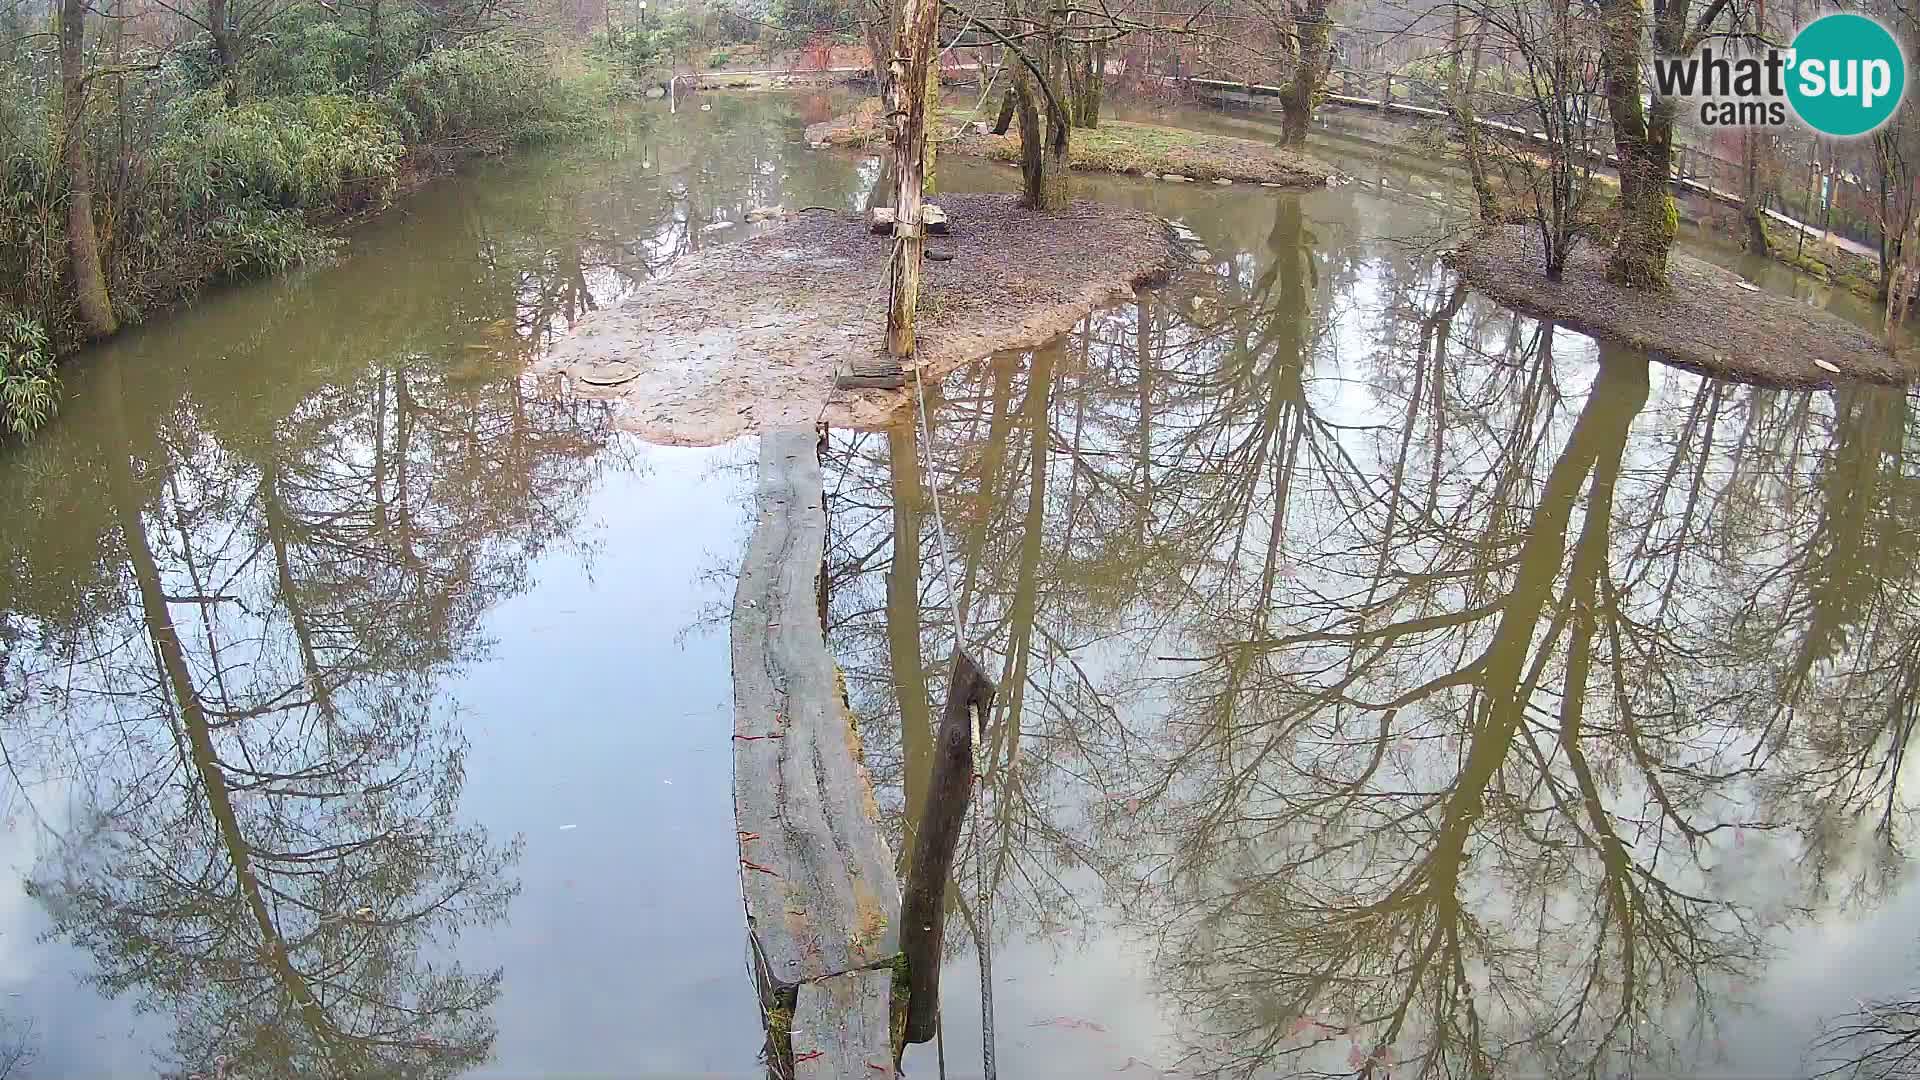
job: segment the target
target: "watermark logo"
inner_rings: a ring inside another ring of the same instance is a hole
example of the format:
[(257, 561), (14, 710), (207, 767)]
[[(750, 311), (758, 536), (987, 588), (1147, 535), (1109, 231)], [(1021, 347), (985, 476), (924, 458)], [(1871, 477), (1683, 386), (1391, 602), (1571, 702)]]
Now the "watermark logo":
[(1843, 138), (1868, 134), (1882, 126), (1902, 102), (1906, 87), (1907, 64), (1900, 44), (1878, 20), (1855, 13), (1835, 13), (1818, 18), (1801, 28), (1789, 49), (1767, 48), (1753, 52), (1728, 54), (1704, 46), (1697, 55), (1654, 58), (1656, 94), (1685, 101), (1703, 125), (1714, 127), (1777, 127), (1786, 125), (1791, 115), (1821, 134)]
[(1906, 63), (1900, 44), (1885, 27), (1871, 17), (1850, 13), (1826, 15), (1804, 26), (1794, 40), (1795, 77), (1788, 80), (1787, 93), (1794, 110), (1809, 127), (1829, 136), (1856, 136), (1870, 133), (1886, 123), (1905, 95)]

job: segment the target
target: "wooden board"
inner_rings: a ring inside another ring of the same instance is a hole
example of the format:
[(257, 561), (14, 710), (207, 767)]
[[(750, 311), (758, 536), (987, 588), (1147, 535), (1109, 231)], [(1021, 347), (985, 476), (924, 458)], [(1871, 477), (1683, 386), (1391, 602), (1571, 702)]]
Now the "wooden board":
[(906, 385), (906, 372), (897, 360), (882, 353), (874, 353), (869, 355), (843, 356), (836, 364), (834, 383), (837, 389), (896, 388)]
[(889, 1029), (889, 1013), (892, 973), (889, 968), (830, 977), (800, 985), (792, 1026), (795, 1079), (842, 1080), (865, 1077), (877, 1080), (894, 1076)]
[(787, 431), (763, 434), (756, 495), (757, 517), (737, 586), (731, 629), (735, 699), (735, 805), (747, 919), (762, 993), (789, 989), (804, 981), (889, 963), (899, 950), (895, 921), (901, 897), (892, 857), (881, 835), (871, 785), (861, 764), (858, 739), (839, 695), (835, 668), (822, 634), (817, 584), (826, 539), (822, 482), (813, 431)]

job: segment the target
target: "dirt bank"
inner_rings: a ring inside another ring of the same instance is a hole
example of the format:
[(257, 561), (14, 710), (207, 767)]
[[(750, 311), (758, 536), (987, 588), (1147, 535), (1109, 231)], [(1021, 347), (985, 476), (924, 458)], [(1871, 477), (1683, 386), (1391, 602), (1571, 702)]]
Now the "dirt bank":
[[(1097, 128), (1073, 131), (1068, 158), (1073, 169), (1209, 181), (1218, 179), (1299, 188), (1323, 187), (1334, 173), (1331, 167), (1303, 155), (1263, 142), (1157, 125), (1103, 120)], [(1003, 137), (980, 132), (971, 125), (979, 120), (970, 109), (943, 109), (934, 128), (939, 151), (1012, 163), (1019, 161), (1020, 147), (1017, 126)], [(806, 137), (810, 143), (859, 148), (886, 146), (878, 102), (869, 102), (851, 114), (808, 127)]]
[[(589, 315), (539, 363), (541, 370), (560, 373), (581, 394), (626, 402), (623, 425), (658, 443), (709, 446), (761, 428), (809, 426), (819, 417), (837, 424), (881, 424), (908, 400), (909, 390), (832, 391), (835, 361), (881, 348), (887, 299), (885, 271), (893, 240), (870, 234), (862, 217), (848, 213), (817, 211), (797, 214), (750, 238), (686, 257), (619, 306)], [(1166, 273), (1180, 256), (1165, 222), (1141, 212), (1079, 202), (1058, 214), (1021, 211), (1011, 195), (950, 195), (938, 199), (953, 221), (953, 236), (929, 238), (930, 250), (951, 252), (953, 259), (924, 263), (917, 363), (932, 378), (1001, 349), (1033, 346), (1069, 329), (1084, 313)]]
[[(1473, 286), (1503, 302), (1590, 335), (1645, 350), (1652, 359), (1745, 382), (1792, 387), (1821, 387), (1845, 379), (1906, 386), (1920, 374), (1912, 351), (1890, 355), (1878, 336), (1798, 300), (1757, 290), (1735, 274), (1676, 251), (1669, 258), (1670, 289), (1657, 293), (1621, 288), (1604, 280), (1606, 249), (1588, 243), (1575, 250), (1559, 283), (1546, 280), (1540, 239), (1529, 226), (1509, 226), (1476, 231), (1445, 258)], [(1838, 371), (1822, 369), (1822, 360)]]

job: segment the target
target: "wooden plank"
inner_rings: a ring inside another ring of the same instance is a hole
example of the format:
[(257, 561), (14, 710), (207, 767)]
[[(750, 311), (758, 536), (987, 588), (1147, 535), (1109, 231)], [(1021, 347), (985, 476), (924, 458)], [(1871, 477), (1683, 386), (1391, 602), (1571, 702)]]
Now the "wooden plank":
[(882, 353), (843, 356), (836, 364), (834, 384), (837, 389), (896, 388), (906, 385), (905, 372), (898, 359)]
[(757, 489), (758, 516), (738, 581), (731, 627), (735, 700), (735, 804), (746, 912), (757, 969), (764, 991), (784, 991), (806, 980), (888, 963), (898, 950), (895, 920), (900, 894), (891, 854), (881, 836), (876, 805), (822, 633), (817, 586), (826, 535), (822, 482), (813, 431), (771, 431), (762, 436)]
[(888, 968), (835, 976), (802, 984), (798, 991), (791, 1036), (796, 1080), (895, 1077), (889, 1028), (892, 971)]

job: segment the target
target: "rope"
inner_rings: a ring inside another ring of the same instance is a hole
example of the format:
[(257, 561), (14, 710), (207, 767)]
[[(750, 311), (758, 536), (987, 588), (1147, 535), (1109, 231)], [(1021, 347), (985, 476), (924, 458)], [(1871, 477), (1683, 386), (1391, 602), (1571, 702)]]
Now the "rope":
[[(982, 1012), (982, 1059), (985, 1080), (997, 1080), (995, 1047), (991, 944), (992, 938), (991, 893), (986, 880), (981, 810), (986, 791), (977, 770), (974, 779), (976, 797), (972, 800), (971, 823), (976, 848), (975, 865), (976, 891), (980, 912), (976, 938)], [(965, 647), (965, 624), (953, 578), (951, 556), (937, 482), (930, 467), (933, 455), (923, 374), (918, 369), (913, 374), (917, 397), (916, 426), (921, 448), (921, 460), (930, 466), (923, 470), (930, 493), (941, 559), (941, 572), (948, 596), (949, 609), (954, 627), (956, 653)], [(981, 718), (977, 709), (969, 707), (972, 745), (982, 747)]]
[(982, 1051), (984, 1080), (997, 1080), (995, 1054), (994, 1000), (992, 990), (992, 932), (991, 893), (985, 881), (985, 854), (980, 827), (980, 803), (984, 797), (984, 785), (980, 785), (980, 798), (975, 799), (973, 809), (973, 826), (976, 848), (976, 890), (979, 898), (981, 931), (977, 939), (977, 950), (982, 1011)]

